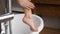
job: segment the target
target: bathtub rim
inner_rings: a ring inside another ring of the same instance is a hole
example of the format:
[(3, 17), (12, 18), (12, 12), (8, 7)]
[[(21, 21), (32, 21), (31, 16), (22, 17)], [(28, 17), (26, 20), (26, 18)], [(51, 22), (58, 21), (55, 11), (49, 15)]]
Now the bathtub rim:
[(43, 24), (38, 27), (38, 32), (31, 32), (33, 33), (37, 33), (38, 34), (43, 30), (44, 26), (44, 20), (42, 19), (43, 18), (35, 14), (31, 14), (34, 16), (40, 19), (41, 21), (40, 25), (41, 24)]

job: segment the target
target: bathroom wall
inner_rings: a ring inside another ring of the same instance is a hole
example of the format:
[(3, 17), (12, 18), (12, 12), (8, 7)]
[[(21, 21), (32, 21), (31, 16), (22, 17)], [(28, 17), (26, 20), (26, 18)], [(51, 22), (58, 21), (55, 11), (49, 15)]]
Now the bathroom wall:
[(23, 12), (22, 8), (21, 7), (18, 3), (17, 0), (12, 0), (12, 10), (15, 11), (19, 11)]
[[(0, 0), (0, 15), (5, 13), (5, 3), (4, 5), (5, 1), (4, 0)], [(3, 2), (4, 2), (4, 3), (3, 4)]]

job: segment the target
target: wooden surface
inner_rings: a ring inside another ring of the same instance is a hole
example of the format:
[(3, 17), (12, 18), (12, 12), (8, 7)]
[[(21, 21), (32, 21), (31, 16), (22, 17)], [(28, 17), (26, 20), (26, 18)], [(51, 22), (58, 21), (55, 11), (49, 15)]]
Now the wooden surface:
[(60, 34), (60, 29), (54, 29), (45, 27), (42, 31), (42, 32), (39, 33), (41, 34)]
[(36, 3), (35, 0), (32, 0), (33, 4), (34, 3), (36, 7), (33, 11), (34, 14), (45, 16), (55, 16), (53, 17), (57, 16), (60, 17), (60, 0), (36, 0)]
[(53, 4), (60, 5), (60, 0), (33, 0), (31, 1), (37, 3), (48, 4)]
[(60, 16), (60, 6), (56, 5), (48, 5), (44, 4), (46, 5), (41, 4), (39, 5), (37, 5), (35, 9), (34, 8), (33, 12), (38, 15), (49, 16)]

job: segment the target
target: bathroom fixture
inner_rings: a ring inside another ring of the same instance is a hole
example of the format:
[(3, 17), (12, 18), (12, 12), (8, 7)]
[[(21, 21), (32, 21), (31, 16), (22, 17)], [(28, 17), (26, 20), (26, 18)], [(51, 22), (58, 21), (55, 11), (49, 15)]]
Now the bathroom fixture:
[(11, 26), (12, 24), (12, 34), (39, 34), (42, 30), (44, 26), (44, 22), (42, 18), (36, 15), (32, 14), (32, 18), (33, 16), (35, 26), (38, 28), (38, 32), (32, 32), (29, 27), (29, 26), (25, 24), (22, 20), (25, 14), (15, 14), (14, 19), (10, 22), (12, 22)]
[[(13, 19), (14, 16), (14, 14), (13, 15), (11, 10), (11, 0), (0, 0), (2, 4), (4, 2), (4, 5), (5, 7), (3, 7), (5, 11), (1, 11), (2, 13), (0, 13), (0, 31), (1, 31), (0, 34), (12, 34), (12, 32), (11, 32), (11, 21)], [(3, 26), (2, 26), (2, 23), (3, 23)], [(3, 12), (5, 12), (4, 14)], [(4, 27), (4, 28), (1, 28)], [(2, 13), (3, 13), (3, 14)]]

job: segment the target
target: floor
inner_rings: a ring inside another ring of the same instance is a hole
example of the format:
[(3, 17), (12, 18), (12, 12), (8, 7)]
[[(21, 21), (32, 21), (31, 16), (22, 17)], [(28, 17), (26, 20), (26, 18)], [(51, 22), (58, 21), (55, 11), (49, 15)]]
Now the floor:
[(45, 27), (42, 31), (42, 32), (39, 33), (41, 34), (60, 34), (60, 29), (54, 29)]

